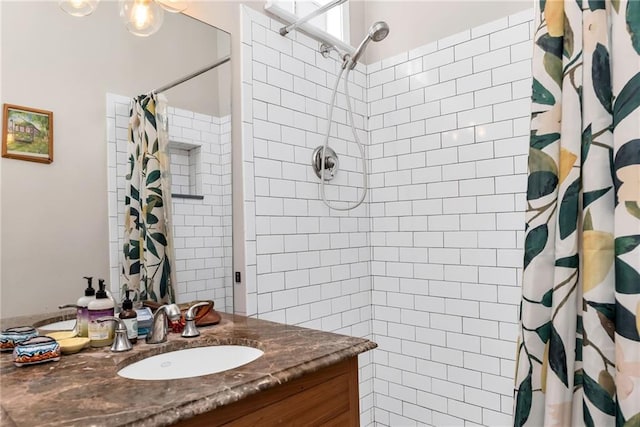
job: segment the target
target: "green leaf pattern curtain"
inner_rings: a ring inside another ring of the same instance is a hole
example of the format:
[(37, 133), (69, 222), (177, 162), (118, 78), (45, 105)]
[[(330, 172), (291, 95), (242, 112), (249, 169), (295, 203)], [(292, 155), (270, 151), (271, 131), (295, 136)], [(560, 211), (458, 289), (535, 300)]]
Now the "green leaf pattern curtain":
[(138, 290), (139, 299), (147, 299), (163, 303), (175, 302), (174, 286), (175, 282), (174, 261), (171, 227), (171, 203), (166, 106), (165, 102), (159, 100), (156, 94), (138, 96), (132, 102), (129, 126), (128, 161), (127, 180), (125, 200), (125, 229), (123, 253), (123, 288)]
[(521, 322), (515, 382), (514, 426), (640, 426), (640, 0), (537, 0), (534, 35), (532, 106)]

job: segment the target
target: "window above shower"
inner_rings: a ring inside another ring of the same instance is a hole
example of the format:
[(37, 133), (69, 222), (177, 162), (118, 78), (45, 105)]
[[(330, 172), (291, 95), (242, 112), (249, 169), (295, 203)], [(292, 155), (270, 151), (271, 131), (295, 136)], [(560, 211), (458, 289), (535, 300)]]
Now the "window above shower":
[[(341, 5), (332, 8), (325, 13), (318, 16), (310, 20), (309, 23), (321, 30), (326, 32), (348, 44), (350, 43), (349, 36), (349, 6), (347, 1)], [(332, 0), (274, 0), (273, 3), (289, 12), (294, 14), (299, 18), (303, 17), (323, 6)]]

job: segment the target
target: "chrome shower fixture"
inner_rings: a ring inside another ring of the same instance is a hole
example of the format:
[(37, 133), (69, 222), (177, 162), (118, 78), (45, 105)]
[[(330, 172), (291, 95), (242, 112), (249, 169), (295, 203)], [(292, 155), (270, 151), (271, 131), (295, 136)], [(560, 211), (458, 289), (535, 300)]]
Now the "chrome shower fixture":
[(283, 27), (279, 30), (280, 35), (284, 36), (294, 29), (298, 28), (299, 26), (316, 17), (323, 14), (329, 10), (346, 2), (348, 0), (333, 0), (320, 7), (307, 15), (299, 19), (293, 23), (287, 26)]
[[(354, 124), (353, 112), (351, 106), (351, 99), (349, 93), (349, 74), (355, 67), (360, 57), (371, 40), (378, 42), (386, 38), (389, 32), (389, 25), (383, 21), (378, 21), (371, 26), (367, 35), (352, 55), (346, 54), (342, 57), (343, 63), (335, 82), (330, 101), (327, 122), (328, 123), (323, 145), (316, 148), (313, 154), (312, 163), (314, 171), (320, 179), (320, 194), (324, 203), (331, 209), (343, 211), (353, 210), (362, 204), (368, 191), (368, 180), (367, 165), (364, 145), (361, 142)], [(363, 191), (355, 203), (344, 207), (336, 206), (330, 203), (327, 198), (325, 188), (326, 182), (335, 177), (338, 166), (337, 154), (328, 147), (329, 138), (331, 131), (332, 118), (339, 84), (344, 75), (344, 90), (349, 123), (354, 139), (359, 150), (362, 163)]]
[(336, 46), (328, 44), (323, 42), (319, 45), (319, 49), (318, 50), (321, 55), (325, 58), (326, 58), (330, 57), (331, 53), (331, 51), (335, 51), (336, 53), (342, 61), (348, 60), (349, 56), (349, 54), (341, 51)]
[(330, 56), (331, 50), (335, 49), (334, 47), (329, 45), (325, 43), (321, 43), (319, 47), (319, 51), (324, 58), (328, 58)]
[[(317, 177), (326, 181), (329, 181), (333, 179), (337, 173), (339, 165), (338, 157), (336, 153), (332, 148), (323, 146), (321, 145), (316, 148), (312, 154), (312, 167)], [(322, 157), (324, 153), (324, 162)], [(323, 173), (323, 166), (325, 171)]]
[(344, 69), (347, 65), (348, 62), (350, 65), (350, 70), (354, 68), (358, 62), (361, 55), (363, 54), (366, 47), (370, 41), (378, 42), (386, 38), (389, 33), (389, 27), (387, 23), (383, 21), (378, 21), (373, 24), (370, 28), (368, 33), (365, 39), (359, 45), (354, 53), (351, 57), (349, 61), (346, 61), (342, 64)]

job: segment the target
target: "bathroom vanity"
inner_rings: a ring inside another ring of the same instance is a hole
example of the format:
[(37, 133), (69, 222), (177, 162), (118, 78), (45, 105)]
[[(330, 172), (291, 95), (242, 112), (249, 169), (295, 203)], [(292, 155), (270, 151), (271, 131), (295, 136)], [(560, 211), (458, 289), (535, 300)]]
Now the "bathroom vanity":
[[(130, 352), (112, 353), (109, 348), (87, 349), (78, 354), (63, 356), (60, 361), (20, 368), (14, 367), (10, 353), (0, 353), (0, 424), (4, 426), (124, 426), (163, 426), (168, 425), (197, 426), (236, 425), (359, 425), (357, 355), (377, 347), (369, 340), (281, 324), (235, 315), (222, 314), (222, 322), (216, 326), (200, 328), (201, 336), (193, 339), (181, 338), (179, 334), (169, 334), (168, 342), (151, 345), (139, 341)], [(253, 362), (224, 372), (194, 378), (147, 381), (122, 378), (116, 374), (122, 368), (150, 356), (181, 349), (212, 345), (243, 345), (260, 349), (265, 353)], [(3, 321), (2, 327), (15, 326), (15, 320)], [(39, 319), (32, 319), (32, 324), (37, 324)]]

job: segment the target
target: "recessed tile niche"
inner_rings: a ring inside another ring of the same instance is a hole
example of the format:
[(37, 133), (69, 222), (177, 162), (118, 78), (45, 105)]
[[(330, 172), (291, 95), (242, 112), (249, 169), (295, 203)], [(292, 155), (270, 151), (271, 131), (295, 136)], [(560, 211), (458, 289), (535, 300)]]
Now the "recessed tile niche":
[(174, 141), (169, 141), (170, 167), (172, 182), (171, 189), (173, 197), (182, 198), (187, 196), (200, 198), (204, 197), (202, 193), (202, 181), (201, 146), (196, 144)]

